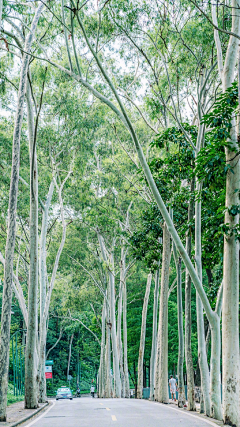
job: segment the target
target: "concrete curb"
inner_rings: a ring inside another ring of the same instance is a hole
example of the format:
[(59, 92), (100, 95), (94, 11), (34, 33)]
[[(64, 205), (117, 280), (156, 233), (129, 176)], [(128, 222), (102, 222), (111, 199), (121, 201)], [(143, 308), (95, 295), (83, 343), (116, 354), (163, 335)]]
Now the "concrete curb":
[[(223, 422), (206, 416), (196, 411), (187, 411), (186, 409), (180, 408), (176, 405), (175, 404), (173, 405), (169, 404), (169, 409), (171, 409), (185, 414), (191, 417), (200, 419), (204, 420), (207, 424), (217, 427), (223, 426)], [(156, 402), (154, 403), (158, 403), (160, 402)], [(160, 404), (162, 405), (161, 402)], [(227, 427), (226, 425), (225, 427)]]
[(20, 425), (24, 423), (35, 416), (37, 414), (47, 407), (50, 403), (48, 402), (46, 402), (42, 407), (37, 409), (35, 412), (30, 415), (29, 415), (26, 417), (12, 424), (10, 424), (6, 427), (15, 427)]

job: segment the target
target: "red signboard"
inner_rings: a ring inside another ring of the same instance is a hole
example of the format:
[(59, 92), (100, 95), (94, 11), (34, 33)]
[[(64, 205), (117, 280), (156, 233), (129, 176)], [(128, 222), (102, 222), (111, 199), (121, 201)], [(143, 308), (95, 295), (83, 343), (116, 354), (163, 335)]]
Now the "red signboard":
[(45, 378), (48, 379), (52, 378), (52, 372), (45, 372)]

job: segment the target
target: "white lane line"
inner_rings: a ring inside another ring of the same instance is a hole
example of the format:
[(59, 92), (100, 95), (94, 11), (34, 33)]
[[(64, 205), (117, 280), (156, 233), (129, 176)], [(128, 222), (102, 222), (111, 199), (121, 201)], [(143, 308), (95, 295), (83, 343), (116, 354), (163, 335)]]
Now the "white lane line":
[[(178, 412), (179, 413), (187, 415), (191, 417), (195, 418), (195, 420), (200, 420), (205, 422), (210, 425), (215, 427), (219, 427), (219, 425), (206, 419), (202, 417), (200, 417), (196, 415), (191, 414), (187, 412), (183, 412), (175, 408), (168, 406), (168, 409), (170, 409)], [(167, 406), (165, 405), (164, 405), (165, 407)], [(157, 402), (156, 403), (157, 405)]]
[(112, 415), (112, 421), (117, 421), (117, 419), (115, 415)]
[(43, 414), (38, 417), (33, 421), (29, 424), (28, 423), (26, 427), (29, 427), (36, 423), (38, 421), (46, 415), (54, 406), (56, 402), (53, 402), (50, 406)]

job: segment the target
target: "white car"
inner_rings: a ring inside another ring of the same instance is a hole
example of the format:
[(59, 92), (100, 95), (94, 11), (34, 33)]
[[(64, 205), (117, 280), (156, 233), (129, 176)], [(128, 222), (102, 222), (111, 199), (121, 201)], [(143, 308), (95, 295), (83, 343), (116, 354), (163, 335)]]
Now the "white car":
[(72, 400), (73, 398), (72, 392), (71, 392), (70, 388), (64, 387), (62, 387), (58, 389), (57, 392), (56, 396), (56, 400), (63, 399), (68, 399)]

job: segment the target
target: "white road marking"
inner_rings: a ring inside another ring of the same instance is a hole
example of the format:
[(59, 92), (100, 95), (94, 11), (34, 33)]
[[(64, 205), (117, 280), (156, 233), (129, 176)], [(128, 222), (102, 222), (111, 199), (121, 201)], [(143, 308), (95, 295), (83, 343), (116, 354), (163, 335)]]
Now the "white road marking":
[(108, 408), (105, 409), (108, 411), (110, 411), (110, 409)]
[[(219, 427), (219, 425), (204, 418), (200, 417), (199, 417), (196, 415), (190, 414), (190, 413), (186, 411), (186, 412), (183, 413), (194, 418), (196, 419), (194, 420), (201, 420), (212, 426), (217, 427)], [(182, 412), (177, 409), (170, 406), (167, 407), (170, 409), (178, 412)], [(156, 404), (160, 404), (158, 403), (156, 402)], [(166, 406), (165, 404), (164, 406)]]
[(117, 421), (117, 419), (115, 415), (112, 415), (112, 421)]
[(54, 406), (56, 402), (53, 402), (50, 406), (43, 414), (38, 417), (33, 421), (29, 424), (28, 423), (26, 427), (29, 427), (36, 423), (38, 421), (46, 415)]

